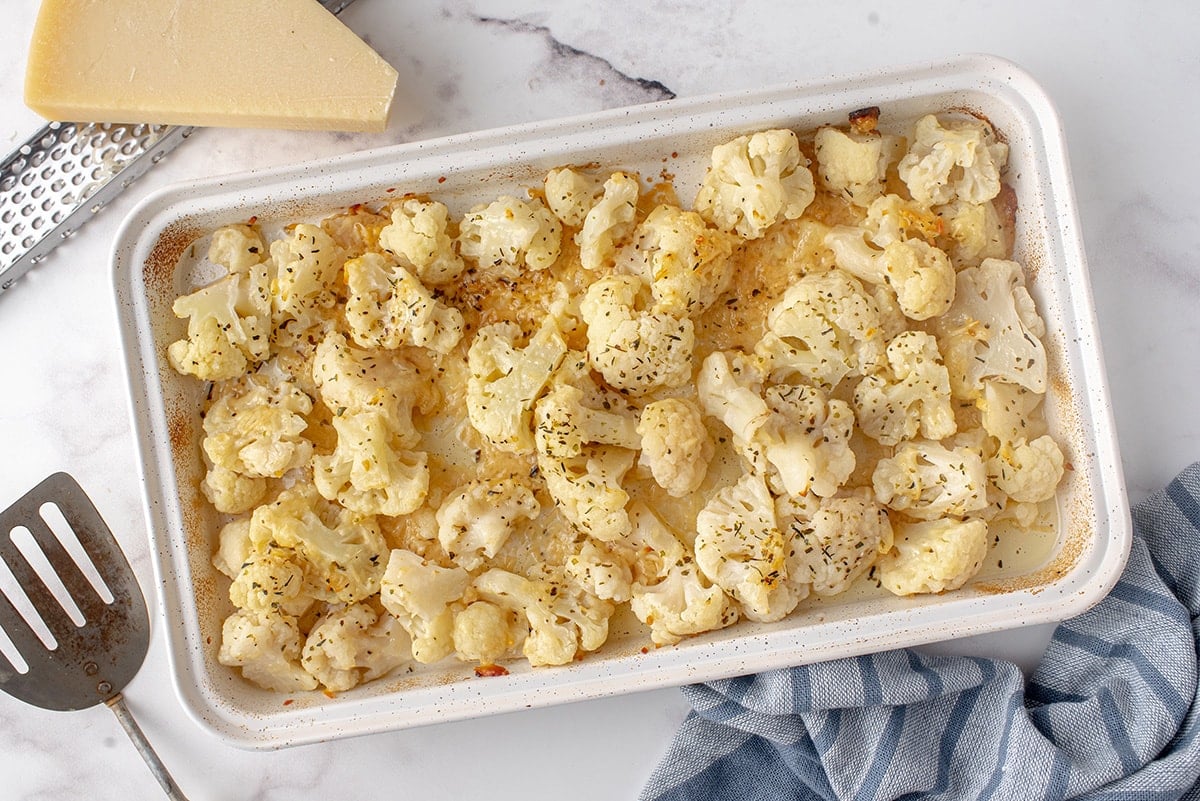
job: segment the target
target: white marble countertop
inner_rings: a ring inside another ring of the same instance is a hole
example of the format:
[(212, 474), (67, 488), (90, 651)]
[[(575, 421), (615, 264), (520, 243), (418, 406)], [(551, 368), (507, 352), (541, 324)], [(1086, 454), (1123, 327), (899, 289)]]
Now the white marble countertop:
[[(1200, 455), (1200, 261), (1192, 250), (1200, 240), (1200, 166), (1193, 141), (1200, 119), (1194, 97), (1200, 74), (1194, 38), (1200, 27), (1200, 8), (1191, 3), (1046, 2), (914, 4), (681, 0), (653, 3), (432, 0), (406, 3), (360, 0), (343, 17), (400, 71), (403, 105), (386, 134), (365, 136), (223, 130), (202, 130), (0, 298), (0, 438), (6, 457), (0, 465), (0, 505), (7, 504), (49, 473), (65, 468), (79, 479), (115, 531), (152, 601), (153, 582), (108, 263), (110, 245), (121, 218), (150, 190), (174, 181), (568, 114), (934, 59), (962, 52), (989, 52), (1014, 60), (1040, 80), (1064, 118), (1130, 497), (1138, 501)], [(149, 656), (127, 691), (128, 703), (182, 788), (193, 799), (453, 798), (570, 797), (581, 800), (633, 798), (687, 710), (676, 690), (664, 690), (269, 753), (244, 752), (224, 746), (188, 718), (173, 691), (158, 620)], [(107, 710), (49, 713), (0, 695), (0, 797), (5, 799), (160, 798), (153, 780)], [(37, 2), (6, 2), (0, 37), (0, 153), (14, 149), (42, 123), (20, 100), (25, 58)], [(1001, 655), (1037, 648), (1039, 633), (1026, 631), (956, 645)]]

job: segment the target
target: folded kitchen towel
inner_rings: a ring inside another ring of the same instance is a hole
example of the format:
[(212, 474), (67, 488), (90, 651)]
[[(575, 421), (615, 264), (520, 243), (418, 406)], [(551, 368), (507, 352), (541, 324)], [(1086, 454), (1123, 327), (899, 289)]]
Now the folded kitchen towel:
[(688, 799), (860, 799), (1200, 799), (1200, 702), (1197, 698), (1197, 617), (1200, 613), (1200, 466), (1198, 462), (1134, 510), (1134, 542), (1128, 566), (1111, 594), (1087, 612), (1058, 626), (1042, 661), (1028, 681), (1013, 663), (980, 658), (931, 656), (907, 649), (689, 686), (684, 691), (693, 708), (643, 792), (645, 801)]

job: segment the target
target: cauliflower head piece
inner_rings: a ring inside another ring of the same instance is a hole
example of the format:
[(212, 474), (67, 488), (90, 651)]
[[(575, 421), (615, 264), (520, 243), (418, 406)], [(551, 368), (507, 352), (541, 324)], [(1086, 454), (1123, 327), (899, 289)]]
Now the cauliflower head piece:
[(239, 609), (224, 620), (218, 660), (222, 665), (240, 668), (244, 678), (262, 688), (279, 692), (293, 692), (313, 690), (318, 686), (318, 681), (301, 666), (302, 635), (296, 619), (277, 609), (257, 610)]
[(664, 522), (646, 506), (638, 504), (630, 512), (634, 527), (630, 537), (641, 555), (637, 579), (630, 586), (630, 608), (638, 619), (650, 628), (651, 639), (657, 645), (675, 644), (684, 637), (726, 627), (738, 619), (738, 608), (721, 588), (710, 582), (686, 553), (682, 543)]
[(757, 622), (774, 622), (792, 612), (801, 599), (795, 589), (786, 582), (787, 544), (776, 523), (774, 502), (762, 475), (748, 473), (736, 483), (719, 490), (696, 516), (695, 562), (706, 578), (736, 599), (746, 617)]
[(190, 294), (176, 298), (172, 308), (177, 317), (188, 319), (187, 336), (168, 346), (168, 359), (175, 371), (209, 381), (221, 381), (235, 378), (268, 357), (270, 349), (271, 314), (265, 266), (257, 264), (250, 267), (246, 273), (232, 273)]
[(454, 491), (443, 501), (436, 514), (439, 543), (454, 562), (467, 570), (475, 570), (483, 564), (485, 559), (492, 559), (521, 522), (537, 519), (541, 512), (541, 507), (532, 490), (516, 478), (511, 476), (496, 480), (476, 480), (463, 485)]
[(636, 228), (630, 241), (616, 256), (616, 266), (620, 272), (640, 277), (649, 284), (654, 300), (654, 310), (680, 317), (696, 317), (715, 302), (728, 287), (732, 276), (730, 257), (735, 237), (707, 225), (703, 218), (694, 211), (685, 211), (675, 206), (663, 204), (656, 207)]
[(514, 323), (497, 323), (481, 328), (473, 340), (468, 353), (469, 376), (466, 397), (468, 417), (471, 423), (493, 446), (507, 452), (528, 453), (534, 451), (533, 418), (534, 405), (567, 353), (567, 346), (553, 318), (549, 316), (523, 348), (517, 346), (522, 332)]
[(1064, 473), (1064, 458), (1060, 447), (1050, 435), (1044, 435), (1031, 441), (1020, 440), (1002, 443), (996, 454), (987, 461), (987, 472), (993, 483), (1011, 499), (1021, 503), (1038, 503), (1053, 498)]
[(818, 386), (832, 388), (848, 375), (861, 375), (872, 371), (882, 360), (885, 348), (879, 305), (854, 276), (837, 268), (827, 272), (807, 275), (792, 284), (766, 316), (767, 330), (755, 349), (755, 354), (762, 359), (774, 381), (787, 381), (798, 377)]
[(1010, 249), (1010, 233), (997, 209), (995, 200), (982, 203), (973, 203), (957, 200), (936, 210), (943, 223), (944, 232), (942, 245), (958, 269), (976, 266), (987, 258), (1004, 258)]
[(683, 398), (666, 398), (649, 403), (643, 408), (636, 430), (641, 439), (641, 464), (649, 469), (656, 483), (674, 498), (685, 497), (698, 489), (704, 480), (714, 452), (714, 447), (704, 423), (702, 410), (693, 402)]
[(818, 175), (826, 188), (848, 200), (856, 206), (865, 207), (883, 194), (883, 187), (888, 166), (896, 156), (898, 141), (895, 137), (874, 132), (845, 131), (832, 127), (824, 127), (817, 131), (814, 141)]
[(628, 558), (616, 547), (617, 543), (603, 543), (588, 539), (583, 542), (576, 553), (571, 555), (564, 565), (564, 573), (570, 581), (599, 599), (621, 603), (629, 601), (634, 577), (632, 566)]
[(217, 385), (203, 420), (202, 448), (211, 465), (201, 488), (217, 510), (224, 513), (242, 513), (259, 501), (266, 490), (265, 478), (279, 478), (289, 471), (307, 464), (312, 452), (312, 444), (302, 436), (308, 424), (305, 417), (313, 408), (309, 396), (286, 380), (268, 388), (266, 378), (249, 376), (241, 380)]
[(449, 212), (445, 205), (436, 201), (425, 201), (415, 198), (407, 198), (391, 209), (390, 223), (379, 232), (379, 246), (397, 258), (404, 267), (426, 285), (439, 285), (454, 281), (462, 272), (466, 266), (456, 251), (449, 229)]
[(762, 390), (758, 375), (740, 354), (731, 355), (718, 351), (708, 356), (702, 365), (697, 382), (700, 401), (707, 413), (721, 420), (731, 430), (734, 444), (752, 468), (780, 485), (780, 492), (799, 495), (812, 491), (821, 496), (833, 495), (854, 470), (856, 458), (848, 443), (854, 424), (853, 410), (844, 401), (829, 398), (821, 389), (806, 385), (775, 384)]
[(893, 338), (886, 350), (888, 366), (884, 371), (863, 378), (855, 388), (853, 400), (860, 428), (867, 435), (884, 445), (893, 446), (920, 435), (928, 440), (940, 440), (952, 435), (958, 430), (950, 395), (949, 377), (933, 335), (918, 331), (906, 331)]
[(678, 318), (666, 312), (640, 309), (639, 297), (644, 291), (644, 283), (636, 276), (609, 276), (597, 280), (590, 285), (581, 303), (582, 316), (587, 325), (587, 351), (591, 363), (609, 385), (635, 395), (640, 395), (662, 387), (679, 387), (691, 377), (693, 348), (695, 343), (694, 326), (690, 318)]
[(943, 313), (950, 307), (955, 295), (955, 272), (948, 256), (938, 248), (920, 239), (895, 239), (878, 251), (865, 241), (862, 228), (839, 225), (826, 234), (825, 243), (834, 254), (835, 262), (839, 268), (870, 284), (887, 284), (892, 288), (905, 315), (914, 320), (926, 320)]
[(368, 603), (357, 603), (328, 613), (319, 620), (307, 636), (301, 655), (301, 666), (329, 692), (341, 692), (384, 675), (411, 660), (410, 639), (396, 619), (387, 613), (380, 614)]
[(705, 219), (723, 231), (734, 231), (745, 239), (757, 239), (777, 220), (799, 218), (815, 198), (815, 187), (806, 157), (801, 154), (797, 137), (793, 131), (780, 129), (741, 136), (714, 148), (710, 168), (703, 181), (694, 203), (695, 210)]
[(476, 206), (461, 220), (458, 241), (460, 254), (482, 266), (493, 266), (514, 277), (521, 268), (540, 270), (548, 268), (560, 255), (562, 225), (540, 201), (525, 202), (509, 196), (503, 196), (490, 204)]
[(1017, 262), (987, 258), (977, 267), (965, 269), (958, 273), (955, 301), (948, 311), (933, 323), (949, 374), (953, 397), (977, 402), (983, 390), (983, 382), (990, 379), (1018, 385), (1038, 394), (1044, 394), (1047, 386), (1048, 361), (1041, 338), (1045, 333), (1045, 326), (1026, 288), (1022, 268)]
[(343, 260), (343, 253), (331, 236), (318, 226), (302, 223), (291, 228), (285, 238), (273, 241), (270, 246), (274, 278), (272, 289), (276, 324), (286, 320), (296, 321), (292, 330), (305, 330), (320, 322), (337, 302), (336, 286)]
[(604, 193), (604, 182), (599, 177), (577, 168), (569, 166), (550, 169), (544, 181), (544, 194), (546, 205), (555, 216), (565, 224), (575, 228), (581, 228), (588, 213)]
[(987, 553), (987, 524), (980, 519), (955, 520), (948, 517), (919, 522), (898, 522), (895, 526), (894, 548), (879, 559), (876, 574), (883, 587), (897, 595), (944, 592), (960, 588), (978, 572)]
[(1008, 146), (998, 140), (988, 124), (979, 119), (953, 119), (942, 122), (934, 115), (927, 115), (917, 122), (909, 150), (899, 162), (898, 172), (915, 201), (927, 205), (941, 205), (960, 199), (972, 203), (985, 203), (1001, 192), (1000, 175), (1007, 162)]
[(463, 334), (463, 316), (459, 310), (440, 301), (408, 270), (378, 253), (368, 252), (359, 257), (347, 260), (343, 268), (349, 293), (345, 306), (345, 317), (353, 341), (361, 347), (394, 349), (406, 345), (424, 347), (444, 355), (457, 345)]
[(776, 500), (776, 512), (781, 530), (788, 541), (787, 579), (802, 599), (809, 594), (828, 596), (843, 592), (873, 565), (880, 554), (888, 552), (893, 545), (893, 530), (886, 510), (875, 501), (866, 489), (833, 498), (815, 498), (811, 496), (787, 496)]
[(335, 506), (321, 497), (312, 484), (300, 483), (281, 492), (273, 502), (257, 507), (251, 515), (249, 538), (255, 550), (266, 551), (270, 545), (293, 551), (295, 560), (303, 569), (307, 593), (318, 599), (332, 603), (353, 603), (367, 598), (379, 591), (386, 549), (384, 538), (374, 518)]
[(476, 578), (473, 587), (482, 599), (501, 607), (515, 610), (526, 618), (528, 628), (521, 650), (532, 666), (563, 665), (573, 661), (578, 653), (594, 651), (607, 640), (610, 618), (615, 610), (615, 605), (595, 597), (551, 570), (542, 570), (540, 576), (525, 577), (494, 567)]
[(581, 229), (575, 236), (575, 241), (579, 248), (581, 265), (588, 270), (597, 270), (610, 264), (613, 260), (619, 245), (633, 232), (638, 199), (640, 194), (640, 184), (636, 175), (617, 171), (604, 183), (601, 195), (585, 215)]
[(332, 423), (337, 435), (337, 444), (334, 451), (327, 455), (318, 454), (312, 457), (313, 482), (322, 496), (360, 514), (396, 517), (411, 513), (423, 504), (429, 488), (428, 456), (426, 452), (406, 450), (388, 426), (386, 416), (379, 411), (364, 410), (333, 416)]
[(987, 506), (987, 476), (983, 459), (977, 451), (965, 445), (949, 448), (933, 441), (913, 440), (902, 443), (891, 457), (878, 461), (872, 476), (872, 483), (879, 502), (912, 518), (930, 520), (947, 516), (960, 517), (981, 511)]
[(463, 605), (461, 601), (471, 582), (469, 573), (461, 568), (446, 568), (425, 560), (417, 554), (403, 549), (393, 549), (390, 553), (380, 587), (380, 599), (385, 609), (393, 615), (412, 639), (412, 658), (424, 664), (434, 663), (454, 651), (454, 615)]
[(413, 425), (413, 407), (425, 407), (433, 397), (429, 383), (414, 366), (391, 354), (371, 352), (351, 346), (339, 332), (329, 332), (315, 348), (311, 366), (312, 378), (321, 400), (336, 417), (371, 412), (381, 416), (397, 447), (410, 448), (419, 442), (420, 434)]

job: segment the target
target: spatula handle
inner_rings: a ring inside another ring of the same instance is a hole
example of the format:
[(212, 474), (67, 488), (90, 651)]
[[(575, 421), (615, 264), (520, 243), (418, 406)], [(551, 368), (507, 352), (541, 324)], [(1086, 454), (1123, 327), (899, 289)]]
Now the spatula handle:
[(188, 801), (186, 797), (177, 785), (155, 752), (125, 704), (122, 694), (118, 693), (106, 703), (114, 713), (129, 737), (166, 793), (168, 798), (174, 801)]

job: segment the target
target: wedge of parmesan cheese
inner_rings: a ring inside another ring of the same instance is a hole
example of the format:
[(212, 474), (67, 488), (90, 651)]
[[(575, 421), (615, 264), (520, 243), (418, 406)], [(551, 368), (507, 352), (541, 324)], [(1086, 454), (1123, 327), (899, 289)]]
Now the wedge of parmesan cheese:
[(24, 97), (28, 107), (49, 119), (70, 122), (139, 123), (379, 132), (385, 128), (398, 73), (346, 26), (313, 0), (43, 0), (32, 37)]

